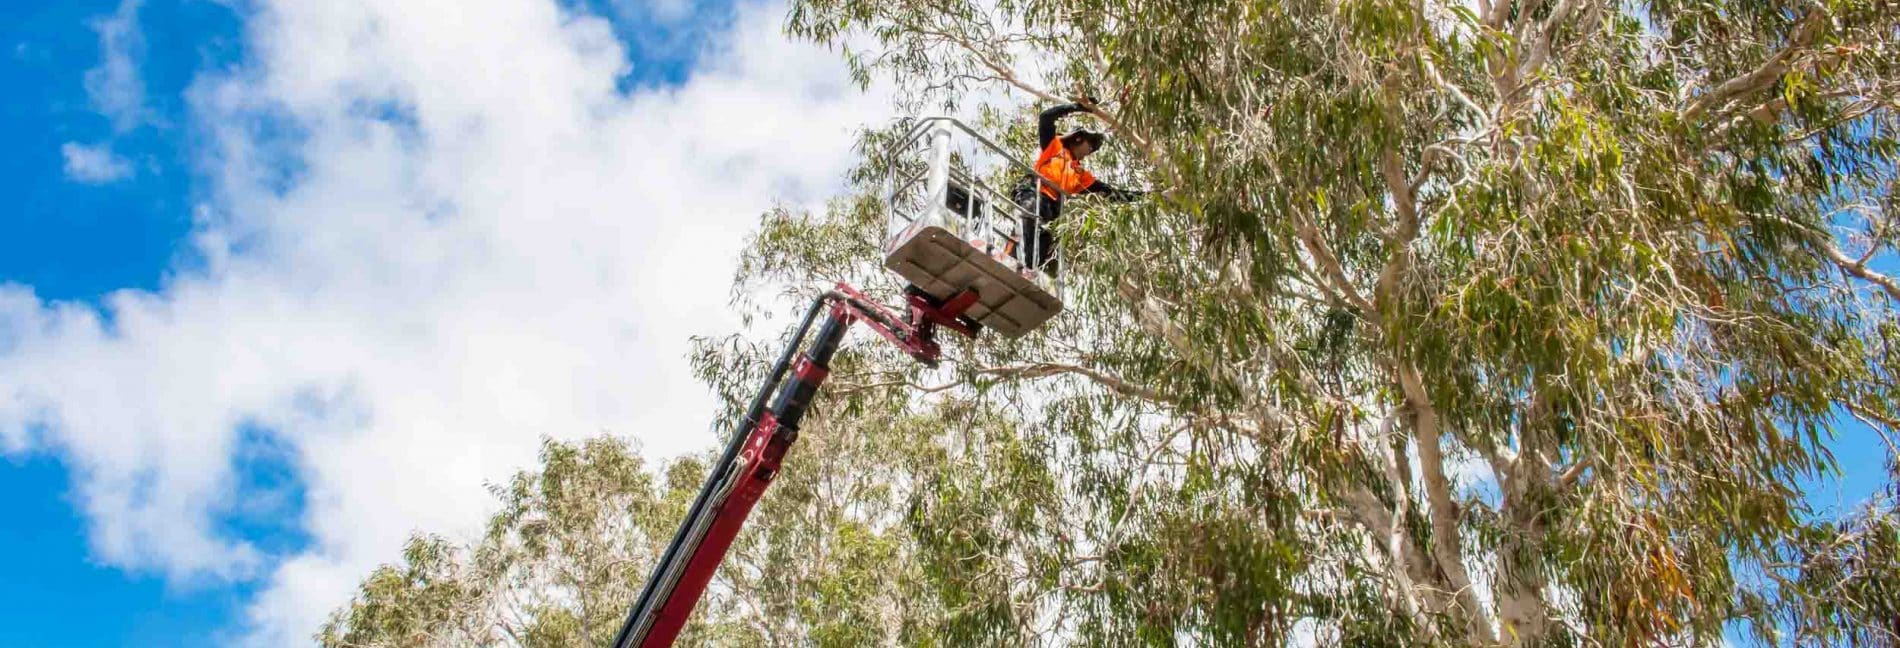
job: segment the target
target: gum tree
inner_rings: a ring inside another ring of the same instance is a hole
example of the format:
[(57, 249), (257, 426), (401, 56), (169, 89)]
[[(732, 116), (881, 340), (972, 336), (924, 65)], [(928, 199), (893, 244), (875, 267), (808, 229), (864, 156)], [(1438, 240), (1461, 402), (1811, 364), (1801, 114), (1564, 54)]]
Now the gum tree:
[[(1047, 554), (1048, 562), (1012, 566), (1040, 589), (1002, 623), (1029, 629), (1050, 621), (1053, 638), (1144, 643), (1272, 643), (1311, 632), (1353, 643), (1529, 644), (1713, 642), (1737, 622), (1765, 639), (1827, 644), (1849, 637), (1892, 642), (1891, 620), (1823, 610), (1889, 610), (1896, 590), (1892, 562), (1858, 561), (1854, 588), (1812, 588), (1814, 556), (1892, 546), (1892, 525), (1820, 520), (1803, 506), (1796, 481), (1833, 468), (1823, 444), (1849, 416), (1884, 436), (1896, 423), (1896, 282), (1889, 272), (1894, 253), (1896, 8), (1885, 2), (1389, 2), (1008, 1), (800, 0), (789, 19), (792, 32), (842, 48), (864, 78), (889, 76), (923, 108), (1000, 88), (1038, 104), (1091, 95), (1123, 154), (1110, 168), (1146, 181), (1160, 196), (1136, 208), (1084, 210), (1065, 223), (1075, 278), (1070, 312), (1056, 328), (1021, 345), (970, 349), (959, 393), (1020, 417), (1040, 440), (1060, 495), (1041, 534), (1005, 551)], [(951, 523), (924, 534), (971, 533)], [(985, 488), (980, 471), (960, 487)]]
[[(1846, 513), (1809, 510), (1798, 483), (1835, 469), (1824, 445), (1854, 418), (1884, 441), (1900, 424), (1895, 223), (1896, 7), (1876, 1), (1805, 2), (1314, 2), (796, 0), (788, 23), (792, 33), (840, 48), (862, 76), (893, 79), (913, 111), (953, 104), (1028, 153), (1028, 106), (1090, 95), (1115, 142), (1091, 167), (1157, 191), (1139, 205), (1075, 204), (1063, 222), (1070, 309), (1047, 329), (1021, 340), (952, 344), (946, 369), (927, 371), (871, 343), (841, 353), (823, 402), (692, 627), (694, 642), (734, 645), (1600, 645), (1717, 644), (1726, 633), (1797, 645), (1894, 644), (1900, 538), (1891, 493)], [(504, 514), (473, 548), (426, 542), (371, 580), (321, 637), (329, 644), (590, 644), (630, 599), (697, 473), (691, 462), (656, 474), (617, 459), (616, 485), (570, 503), (537, 484), (566, 469), (552, 448), (545, 468), (503, 488)], [(857, 196), (812, 213), (768, 213), (739, 270), (735, 306), (764, 319), (843, 279), (885, 295), (900, 288), (876, 266), (882, 213), (871, 195), (888, 131), (870, 132)], [(778, 327), (703, 340), (695, 361), (731, 407), (750, 395)], [(524, 532), (558, 510), (560, 541), (531, 545)], [(547, 643), (507, 634), (522, 609)], [(485, 634), (440, 635), (465, 623)]]

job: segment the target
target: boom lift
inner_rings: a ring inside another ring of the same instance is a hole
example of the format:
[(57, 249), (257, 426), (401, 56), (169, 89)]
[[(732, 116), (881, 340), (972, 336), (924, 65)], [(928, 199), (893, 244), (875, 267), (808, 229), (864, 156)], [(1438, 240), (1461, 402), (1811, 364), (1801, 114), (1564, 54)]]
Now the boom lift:
[(884, 192), (890, 215), (883, 243), (885, 266), (911, 283), (903, 316), (843, 283), (813, 300), (688, 511), (687, 517), (654, 568), (612, 647), (671, 647), (754, 506), (775, 477), (850, 325), (862, 323), (927, 367), (936, 366), (942, 354), (935, 333), (940, 327), (974, 338), (985, 327), (1012, 339), (1040, 326), (1062, 309), (1060, 279), (1022, 268), (1015, 255), (1020, 245), (1035, 245), (1037, 237), (1020, 235), (1024, 222), (1036, 216), (1035, 205), (1023, 206), (969, 170), (1001, 163), (1007, 176), (1037, 177), (1033, 169), (954, 118), (935, 117), (921, 120), (887, 151), (890, 172)]

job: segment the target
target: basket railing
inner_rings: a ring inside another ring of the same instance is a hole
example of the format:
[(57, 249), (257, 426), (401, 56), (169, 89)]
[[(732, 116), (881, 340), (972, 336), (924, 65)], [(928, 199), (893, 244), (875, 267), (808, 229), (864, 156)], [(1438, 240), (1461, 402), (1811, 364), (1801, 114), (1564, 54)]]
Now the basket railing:
[(1051, 200), (1037, 185), (1065, 198), (1067, 194), (1040, 177), (1032, 166), (1006, 148), (958, 120), (947, 117), (922, 118), (887, 148), (886, 202), (888, 209), (884, 248), (888, 253), (913, 226), (925, 222), (938, 225), (1014, 269), (1031, 268), (1031, 260), (1039, 260), (1029, 278), (1060, 299), (1062, 286), (1058, 249), (1040, 250), (1044, 238), (1026, 229), (1051, 227), (1052, 223), (1037, 220), (1038, 213), (1048, 213), (1042, 202)]

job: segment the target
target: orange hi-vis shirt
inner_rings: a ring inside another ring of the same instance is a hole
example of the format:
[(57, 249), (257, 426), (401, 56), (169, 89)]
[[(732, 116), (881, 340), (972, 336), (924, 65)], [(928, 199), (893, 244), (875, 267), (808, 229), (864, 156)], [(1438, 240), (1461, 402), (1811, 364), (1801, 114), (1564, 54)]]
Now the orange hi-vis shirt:
[[(1052, 139), (1049, 143), (1038, 155), (1035, 166), (1038, 173), (1066, 193), (1072, 195), (1082, 192), (1095, 183), (1095, 177), (1083, 168), (1063, 144), (1060, 137)], [(1042, 194), (1052, 200), (1061, 200), (1062, 196), (1055, 192), (1048, 184), (1039, 183)]]

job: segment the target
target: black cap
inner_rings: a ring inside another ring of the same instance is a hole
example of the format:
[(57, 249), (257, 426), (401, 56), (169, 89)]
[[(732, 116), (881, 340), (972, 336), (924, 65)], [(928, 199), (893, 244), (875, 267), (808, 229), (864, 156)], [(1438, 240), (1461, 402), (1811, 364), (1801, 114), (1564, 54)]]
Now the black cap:
[(1063, 138), (1065, 145), (1079, 141), (1085, 141), (1089, 143), (1093, 149), (1097, 150), (1102, 149), (1107, 137), (1102, 133), (1083, 129), (1078, 129)]

